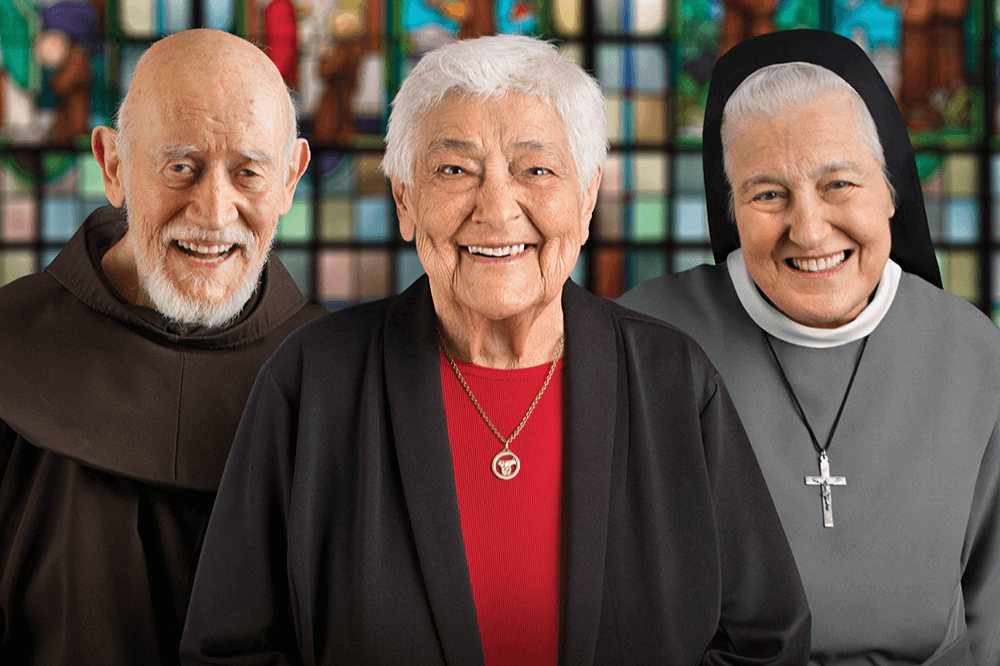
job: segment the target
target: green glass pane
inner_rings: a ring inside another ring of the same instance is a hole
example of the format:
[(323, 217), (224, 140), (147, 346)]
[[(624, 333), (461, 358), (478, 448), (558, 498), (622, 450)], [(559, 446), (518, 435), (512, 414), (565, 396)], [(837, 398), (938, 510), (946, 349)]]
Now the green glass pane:
[(312, 239), (311, 212), (312, 207), (310, 202), (301, 200), (294, 200), (291, 209), (281, 219), (277, 231), (277, 241), (282, 242), (304, 242)]
[(629, 283), (624, 287), (627, 289), (654, 278), (664, 275), (667, 271), (667, 264), (664, 252), (659, 250), (642, 250), (631, 253), (630, 260)]
[(664, 197), (640, 197), (634, 203), (633, 231), (632, 236), (634, 240), (651, 242), (663, 240), (666, 236), (666, 220), (665, 216), (666, 204)]
[(80, 193), (86, 195), (103, 196), (105, 193), (103, 181), (103, 174), (99, 164), (92, 156), (81, 160), (79, 171), (79, 181), (78, 185)]

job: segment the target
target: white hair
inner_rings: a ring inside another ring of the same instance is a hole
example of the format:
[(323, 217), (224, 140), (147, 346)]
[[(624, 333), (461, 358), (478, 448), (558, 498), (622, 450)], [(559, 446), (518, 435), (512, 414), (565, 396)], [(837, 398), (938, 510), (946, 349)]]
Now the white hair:
[(512, 92), (534, 96), (548, 104), (562, 120), (583, 191), (597, 174), (608, 152), (604, 98), (599, 83), (578, 65), (561, 56), (553, 44), (528, 36), (498, 35), (454, 42), (425, 55), (406, 78), (393, 102), (385, 138), (386, 148), (381, 167), (385, 174), (407, 185), (412, 184), (413, 168), (420, 139), (418, 129), (422, 117), (452, 92), (486, 99), (503, 96)]
[(721, 126), (721, 139), (723, 150), (723, 165), (726, 178), (730, 185), (729, 206), (729, 217), (734, 220), (734, 197), (732, 189), (732, 158), (729, 148), (732, 141), (744, 128), (747, 121), (755, 116), (775, 117), (783, 109), (793, 103), (814, 99), (828, 92), (845, 92), (853, 105), (855, 118), (862, 139), (879, 165), (893, 201), (897, 201), (896, 193), (887, 168), (883, 149), (873, 117), (857, 91), (841, 77), (824, 67), (812, 63), (800, 62), (790, 62), (771, 65), (757, 70), (743, 81), (732, 94), (724, 107)]
[[(131, 157), (133, 129), (132, 125), (134, 113), (132, 107), (134, 103), (133, 98), (127, 92), (117, 111), (115, 119), (117, 130), (115, 141), (115, 146), (124, 171), (127, 177), (129, 169)], [(290, 178), (292, 170), (292, 161), (296, 140), (298, 136), (298, 107), (294, 101), (290, 90), (286, 84), (285, 89), (286, 96), (287, 134), (284, 155), (284, 183)], [(141, 57), (137, 67), (143, 62)]]

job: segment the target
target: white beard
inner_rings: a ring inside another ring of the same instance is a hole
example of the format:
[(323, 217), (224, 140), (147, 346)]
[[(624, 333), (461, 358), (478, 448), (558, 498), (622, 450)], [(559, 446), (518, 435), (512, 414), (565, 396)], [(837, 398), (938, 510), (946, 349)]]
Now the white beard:
[[(188, 278), (193, 284), (195, 295), (184, 295), (165, 271), (164, 260), (172, 240), (179, 237), (188, 240), (201, 240), (225, 245), (235, 243), (241, 245), (234, 252), (251, 253), (255, 251), (257, 240), (249, 230), (243, 230), (221, 234), (198, 230), (189, 230), (178, 234), (175, 230), (179, 225), (170, 224), (161, 231), (159, 241), (159, 255), (151, 261), (139, 244), (136, 234), (132, 235), (133, 249), (140, 283), (156, 309), (167, 318), (185, 325), (198, 325), (211, 328), (222, 328), (229, 325), (238, 317), (258, 286), (270, 246), (260, 255), (256, 266), (250, 266), (245, 272), (235, 290), (221, 302), (214, 303), (198, 295), (204, 292), (203, 287), (210, 282), (203, 278)], [(239, 260), (234, 256), (227, 260)]]

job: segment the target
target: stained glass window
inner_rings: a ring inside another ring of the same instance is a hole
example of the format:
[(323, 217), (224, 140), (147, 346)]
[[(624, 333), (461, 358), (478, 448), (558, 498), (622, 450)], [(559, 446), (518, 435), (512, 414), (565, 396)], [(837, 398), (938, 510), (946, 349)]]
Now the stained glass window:
[(423, 272), (414, 248), (399, 237), (391, 191), (378, 169), (388, 105), (403, 78), (424, 53), (444, 43), (479, 33), (523, 33), (554, 39), (564, 53), (592, 72), (605, 88), (610, 151), (588, 242), (574, 271), (573, 278), (599, 295), (614, 296), (645, 279), (710, 261), (699, 141), (706, 94), (715, 60), (733, 44), (752, 34), (801, 27), (828, 29), (850, 37), (867, 51), (899, 101), (916, 147), (930, 223), (946, 288), (978, 305), (1000, 324), (1000, 130), (997, 126), (999, 0), (945, 0), (935, 3), (902, 3), (877, 0), (358, 0), (0, 0), (0, 285), (45, 267), (90, 211), (106, 202), (100, 170), (89, 150), (89, 132), (94, 125), (110, 123), (139, 57), (154, 39), (199, 25), (230, 31), (265, 45), (302, 111), (301, 131), (313, 147), (313, 159), (277, 232), (276, 251), (309, 299), (333, 308), (398, 293)]

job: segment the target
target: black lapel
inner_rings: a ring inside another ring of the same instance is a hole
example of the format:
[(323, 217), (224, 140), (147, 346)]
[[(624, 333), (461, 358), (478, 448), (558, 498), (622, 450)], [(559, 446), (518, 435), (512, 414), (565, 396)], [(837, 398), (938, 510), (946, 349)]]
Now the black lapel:
[(564, 460), (564, 491), (565, 571), (562, 664), (591, 664), (594, 658), (600, 619), (607, 542), (612, 456), (615, 443), (617, 390), (617, 339), (613, 319), (608, 309), (597, 298), (571, 282), (566, 282), (563, 295), (566, 342), (565, 378), (566, 382)]
[(392, 426), (406, 503), (413, 529), (416, 548), (445, 659), (453, 665), (485, 664), (464, 545), (441, 385), (436, 318), (427, 280), (425, 276), (395, 300), (387, 313), (384, 348), (387, 386)]

